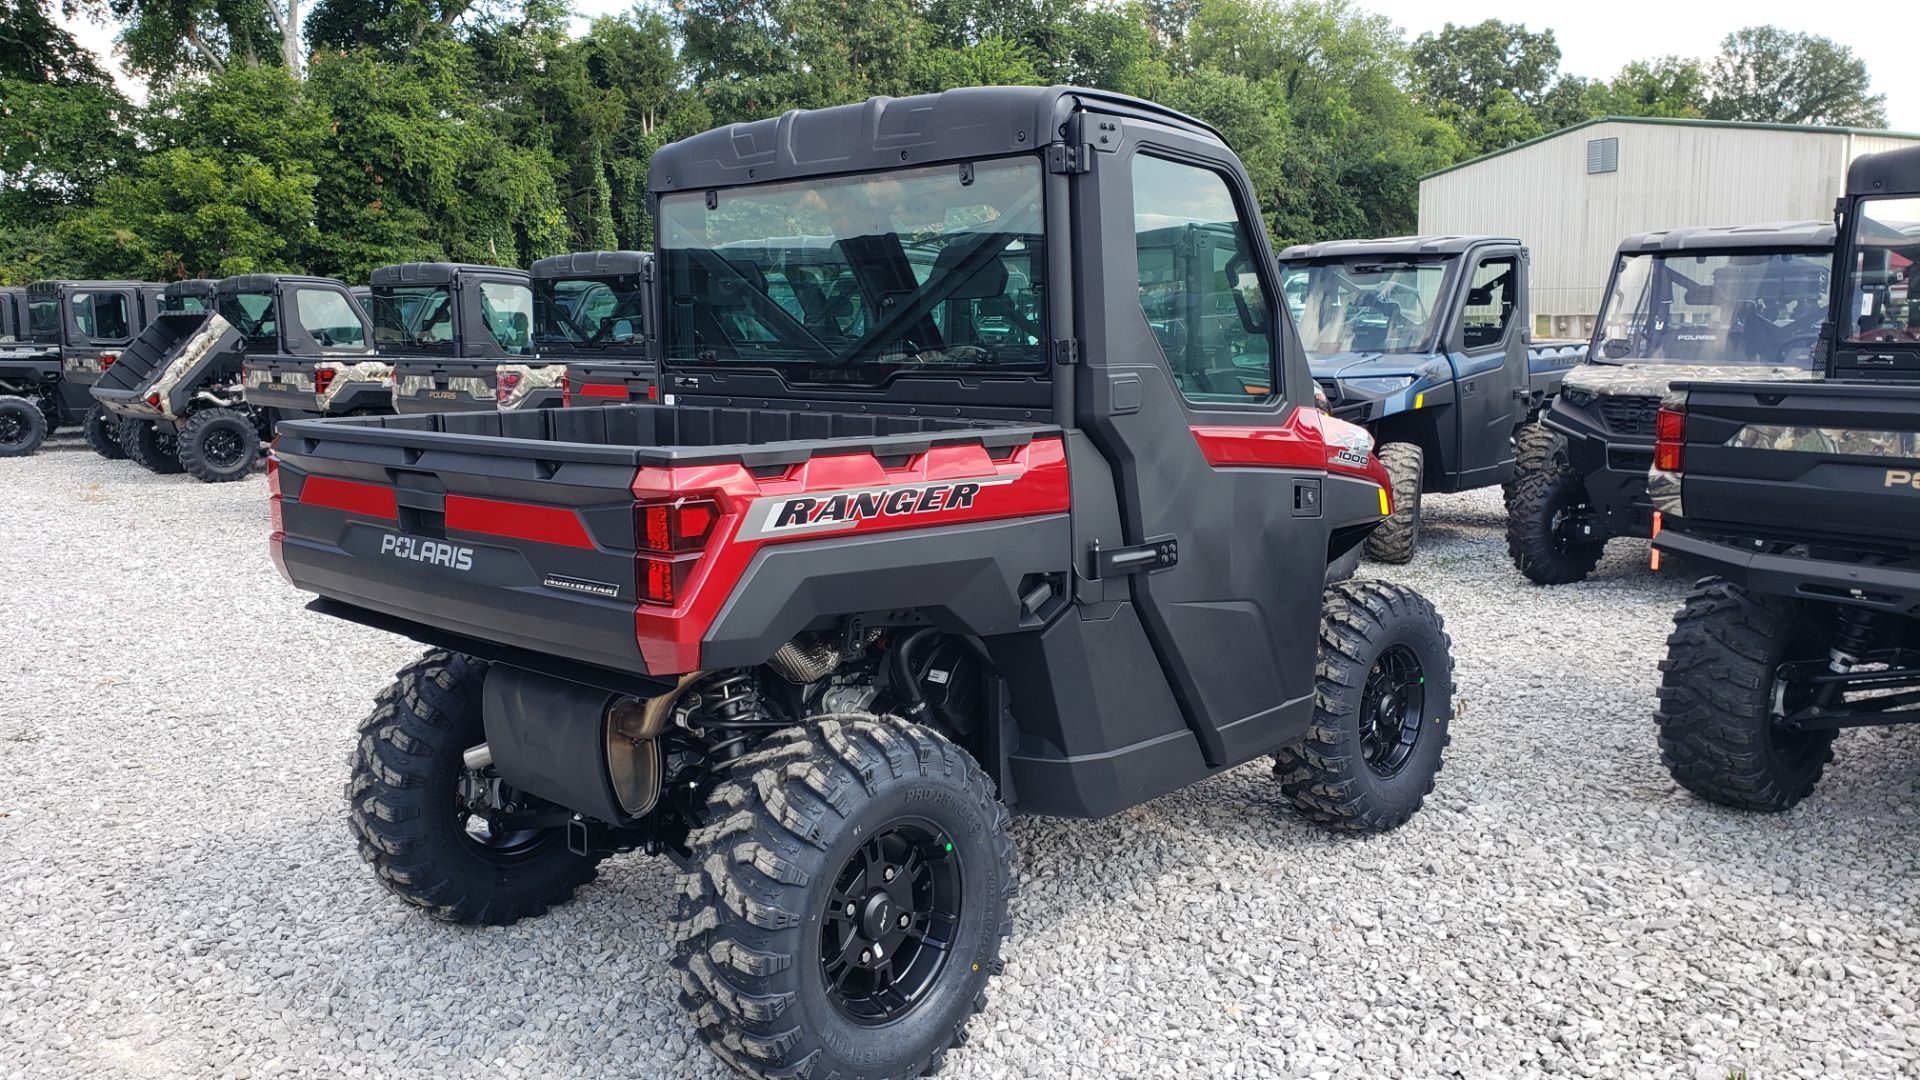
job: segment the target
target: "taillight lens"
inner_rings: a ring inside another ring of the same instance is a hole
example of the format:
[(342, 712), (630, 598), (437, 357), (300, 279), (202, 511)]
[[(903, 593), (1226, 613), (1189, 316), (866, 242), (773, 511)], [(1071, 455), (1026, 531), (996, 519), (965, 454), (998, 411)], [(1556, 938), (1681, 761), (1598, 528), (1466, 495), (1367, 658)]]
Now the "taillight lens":
[(267, 482), (270, 494), (271, 528), (276, 537), (284, 533), (283, 505), (284, 499), (282, 494), (278, 459), (270, 449), (266, 457)]
[(636, 546), (638, 550), (636, 575), (639, 597), (643, 602), (671, 607), (680, 600), (685, 583), (720, 519), (720, 508), (715, 501), (708, 499), (681, 498), (670, 501), (635, 504)]
[(516, 373), (502, 373), (497, 375), (496, 382), (496, 403), (503, 406), (510, 400), (520, 384), (521, 376)]
[(1685, 412), (1679, 409), (1661, 408), (1657, 414), (1654, 459), (1654, 468), (1666, 472), (1680, 472), (1682, 468), (1685, 433)]
[(572, 392), (570, 374), (569, 369), (562, 368), (560, 383), (562, 394), (562, 408), (571, 407)]
[(145, 400), (150, 407), (157, 409), (161, 408), (161, 396), (156, 392), (148, 395)]
[(315, 394), (323, 395), (327, 393), (337, 374), (332, 368), (316, 367), (314, 374)]
[(107, 353), (103, 353), (100, 358), (100, 366), (103, 372), (117, 361), (117, 354)]

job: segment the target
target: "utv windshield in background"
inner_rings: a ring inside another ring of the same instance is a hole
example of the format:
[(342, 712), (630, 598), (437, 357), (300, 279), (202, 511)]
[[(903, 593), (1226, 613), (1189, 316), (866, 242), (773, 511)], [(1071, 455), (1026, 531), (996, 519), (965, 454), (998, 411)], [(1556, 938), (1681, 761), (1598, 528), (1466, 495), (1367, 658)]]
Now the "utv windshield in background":
[(1306, 351), (1319, 356), (1350, 352), (1426, 352), (1442, 320), (1437, 309), (1448, 266), (1444, 261), (1294, 263), (1283, 268), (1282, 286)]
[(1757, 365), (1810, 366), (1827, 304), (1831, 262), (1829, 252), (1742, 252), (1701, 254), (1643, 254), (1623, 257), (1600, 318), (1600, 344), (1593, 359), (1611, 363), (1665, 363), (1695, 365)]
[(899, 369), (1035, 369), (1045, 367), (1043, 315), (1042, 174), (1036, 158), (1019, 158), (664, 196), (660, 208), (661, 247), (669, 289), (662, 318), (667, 358), (688, 361), (848, 369), (827, 378), (873, 381)]
[(604, 348), (611, 345), (625, 345), (644, 337), (643, 315), (646, 287), (638, 275), (571, 279), (541, 279), (534, 282), (535, 343), (540, 346), (569, 346), (579, 348)]
[(450, 348), (453, 340), (453, 316), (450, 290), (444, 286), (417, 286), (413, 287), (378, 287), (372, 293), (372, 315), (376, 347), (384, 349), (403, 348)]
[(31, 339), (38, 342), (50, 343), (59, 341), (61, 327), (60, 304), (56, 297), (49, 296), (30, 300), (28, 306), (28, 326)]
[(1847, 340), (1859, 343), (1920, 343), (1920, 290), (1914, 287), (1920, 275), (1920, 198), (1888, 198), (1862, 201), (1852, 242), (1854, 256), (1850, 274)]
[(267, 293), (224, 293), (218, 297), (217, 312), (243, 338), (252, 343), (260, 343), (270, 346), (278, 342), (274, 296)]

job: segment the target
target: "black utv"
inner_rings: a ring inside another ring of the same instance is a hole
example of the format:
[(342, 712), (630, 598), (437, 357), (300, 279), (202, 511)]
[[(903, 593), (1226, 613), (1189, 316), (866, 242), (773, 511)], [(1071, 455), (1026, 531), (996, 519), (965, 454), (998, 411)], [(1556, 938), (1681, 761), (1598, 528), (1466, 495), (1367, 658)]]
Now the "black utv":
[(530, 271), (534, 297), (534, 344), (540, 356), (536, 363), (504, 363), (499, 366), (498, 398), (501, 409), (605, 404), (656, 399), (657, 362), (652, 351), (656, 319), (651, 309), (654, 272), (651, 252), (603, 251), (556, 256), (536, 261)]
[[(650, 165), (663, 365), (672, 403), (302, 421), (282, 425), (272, 466), (274, 560), (320, 611), (427, 643), (362, 725), (348, 789), (352, 830), (383, 885), (437, 918), (506, 924), (570, 898), (607, 854), (637, 848), (679, 863), (670, 947), (688, 1017), (717, 1056), (750, 1076), (914, 1077), (937, 1070), (964, 1034), (1001, 962), (1016, 881), (1009, 812), (1104, 817), (1254, 760), (1271, 759), (1281, 794), (1309, 818), (1346, 830), (1384, 830), (1408, 821), (1432, 786), (1452, 717), (1452, 654), (1439, 615), (1410, 588), (1373, 581), (1322, 586), (1327, 561), (1360, 543), (1388, 512), (1388, 479), (1364, 431), (1323, 414), (1284, 304), (1251, 180), (1215, 130), (1150, 102), (1095, 91), (1000, 87), (870, 102), (735, 125), (662, 147)], [(855, 315), (813, 321), (778, 282), (726, 256), (733, 245), (791, 236), (819, 237), (821, 285), (859, 299)], [(1155, 235), (1172, 226), (1219, 235), (1209, 260), (1165, 260)], [(1154, 326), (1179, 292), (1201, 325)]]
[(1689, 228), (1642, 234), (1622, 243), (1609, 281), (1586, 362), (1569, 372), (1538, 426), (1521, 434), (1521, 467), (1508, 505), (1507, 544), (1514, 565), (1529, 579), (1544, 586), (1580, 581), (1592, 573), (1611, 537), (1652, 535), (1655, 523), (1645, 476), (1652, 464), (1659, 403), (1674, 385), (1691, 380), (1734, 377), (1750, 380), (1797, 381), (1815, 378), (1814, 351), (1826, 309), (1833, 254), (1833, 226), (1821, 221), (1728, 228)]
[(0, 288), (0, 458), (32, 454), (48, 435), (64, 423), (76, 423), (85, 411), (71, 407), (62, 394), (60, 351), (58, 344), (34, 341), (31, 327), (32, 313), (26, 288)]
[(342, 283), (329, 279), (289, 275), (247, 275), (222, 279), (215, 287), (212, 312), (161, 315), (93, 388), (93, 395), (121, 419), (120, 443), (132, 459), (158, 473), (185, 471), (204, 482), (228, 482), (244, 478), (254, 469), (273, 417), (246, 394), (244, 370), (254, 357), (299, 357), (305, 362), (333, 358), (349, 362), (368, 353), (368, 320)]
[(1678, 613), (1662, 670), (1657, 719), (1662, 760), (1681, 786), (1713, 801), (1750, 810), (1784, 811), (1811, 793), (1832, 757), (1837, 734), (1852, 727), (1920, 722), (1920, 288), (1920, 150), (1906, 149), (1859, 158), (1851, 165), (1842, 202), (1829, 320), (1821, 326), (1822, 381), (1693, 380), (1674, 387), (1659, 410), (1650, 490), (1665, 524), (1652, 543), (1707, 571)]
[(381, 268), (373, 273), (373, 318), (378, 352), (393, 365), (392, 404), (396, 412), (407, 413), (494, 409), (499, 405), (496, 380), (499, 364), (531, 362), (535, 352), (532, 339), (533, 293), (527, 271), (491, 266), (443, 263), (415, 263)]
[(1585, 354), (1585, 342), (1532, 342), (1528, 306), (1529, 251), (1518, 239), (1467, 235), (1331, 241), (1288, 248), (1281, 255), (1283, 286), (1329, 412), (1366, 428), (1375, 437), (1379, 456), (1394, 479), (1395, 513), (1368, 538), (1367, 553), (1393, 564), (1410, 561), (1418, 541), (1423, 494), (1467, 491), (1512, 482), (1519, 435), (1538, 415), (1565, 375)]

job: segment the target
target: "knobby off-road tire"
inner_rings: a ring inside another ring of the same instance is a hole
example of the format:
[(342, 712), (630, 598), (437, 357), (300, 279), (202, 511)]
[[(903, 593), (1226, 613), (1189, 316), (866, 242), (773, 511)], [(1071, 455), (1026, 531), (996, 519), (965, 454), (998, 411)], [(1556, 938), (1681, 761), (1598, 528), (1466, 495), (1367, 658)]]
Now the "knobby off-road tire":
[(128, 459), (156, 474), (168, 475), (180, 473), (183, 469), (176, 456), (177, 442), (171, 435), (163, 435), (153, 421), (124, 419), (119, 428), (118, 443)]
[(0, 457), (13, 457), (31, 455), (44, 441), (49, 431), (49, 420), (36, 403), (24, 397), (8, 395), (0, 397)]
[(458, 653), (433, 651), (398, 672), (395, 682), (377, 697), (374, 711), (360, 726), (346, 790), (350, 828), (361, 854), (390, 892), (441, 920), (464, 924), (507, 925), (566, 901), (596, 875), (598, 857), (580, 857), (569, 850), (564, 827), (508, 832), (487, 843), (467, 831), (458, 799), (465, 750), (485, 740), (480, 701), (486, 663)]
[(1777, 667), (1784, 661), (1825, 656), (1820, 641), (1808, 632), (1808, 609), (1793, 600), (1748, 592), (1719, 578), (1706, 578), (1697, 585), (1675, 617), (1655, 712), (1662, 761), (1679, 785), (1714, 802), (1748, 810), (1777, 812), (1789, 809), (1813, 791), (1832, 755), (1835, 731), (1791, 732), (1775, 727)]
[(189, 474), (204, 482), (219, 483), (241, 480), (250, 474), (259, 460), (261, 448), (258, 431), (252, 419), (238, 410), (223, 408), (209, 408), (195, 414), (183, 424), (178, 440), (178, 459)]
[[(689, 838), (697, 869), (682, 879), (672, 934), (683, 999), (704, 1041), (729, 1065), (754, 1077), (916, 1077), (936, 1071), (985, 1001), (985, 983), (1001, 970), (1000, 947), (1012, 928), (1008, 906), (1015, 882), (1007, 812), (972, 756), (932, 731), (893, 717), (835, 713), (813, 718), (737, 760), (709, 799), (710, 820)], [(899, 964), (892, 987), (908, 1003), (888, 1017), (883, 999), (862, 996), (882, 983), (881, 964)], [(903, 918), (929, 942), (945, 938), (940, 951), (897, 928)], [(914, 912), (881, 894), (890, 887), (913, 898)], [(895, 942), (867, 934), (889, 926), (899, 930)], [(879, 946), (882, 957), (861, 950)]]
[(91, 449), (100, 456), (109, 460), (121, 460), (127, 456), (118, 441), (118, 418), (107, 411), (103, 405), (95, 403), (86, 414), (82, 423), (85, 440)]
[(1333, 586), (1325, 594), (1313, 722), (1303, 743), (1276, 753), (1274, 771), (1288, 800), (1311, 821), (1343, 830), (1381, 832), (1402, 825), (1417, 811), (1434, 784), (1450, 734), (1453, 689), (1451, 645), (1441, 617), (1427, 600), (1409, 588), (1378, 581), (1355, 581)]
[(1582, 513), (1592, 513), (1591, 502), (1582, 479), (1569, 468), (1563, 466), (1527, 474), (1518, 480), (1512, 501), (1508, 507), (1507, 546), (1515, 567), (1530, 580), (1541, 585), (1566, 584), (1586, 579), (1604, 556), (1605, 540), (1581, 541), (1567, 536), (1567, 521)]
[(1421, 495), (1424, 460), (1423, 448), (1411, 443), (1391, 442), (1378, 447), (1377, 456), (1389, 474), (1392, 484), (1393, 513), (1370, 533), (1365, 545), (1368, 556), (1380, 562), (1402, 564), (1411, 560), (1419, 537), (1421, 518)]
[(1516, 429), (1514, 436), (1516, 459), (1513, 475), (1502, 487), (1503, 505), (1510, 510), (1519, 484), (1524, 477), (1568, 465), (1568, 460), (1564, 437), (1535, 420), (1523, 424)]
[(1350, 579), (1356, 574), (1361, 564), (1364, 552), (1364, 544), (1356, 544), (1344, 554), (1330, 561), (1326, 571), (1325, 582), (1330, 585)]

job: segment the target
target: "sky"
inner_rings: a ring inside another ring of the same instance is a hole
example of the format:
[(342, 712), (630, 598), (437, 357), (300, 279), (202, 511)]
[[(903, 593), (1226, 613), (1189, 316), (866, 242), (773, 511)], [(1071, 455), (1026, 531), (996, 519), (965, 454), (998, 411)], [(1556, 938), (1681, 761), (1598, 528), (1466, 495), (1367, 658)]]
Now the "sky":
[[(1554, 30), (1563, 55), (1561, 72), (1595, 78), (1610, 78), (1627, 62), (1669, 54), (1707, 58), (1717, 53), (1720, 40), (1731, 31), (1747, 25), (1774, 24), (1786, 29), (1825, 35), (1850, 48), (1866, 61), (1874, 90), (1886, 95), (1890, 126), (1896, 130), (1920, 132), (1920, 65), (1913, 63), (1910, 37), (1898, 23), (1876, 18), (1833, 18), (1837, 10), (1799, 0), (1745, 0), (1739, 6), (1669, 0), (1616, 0), (1602, 4), (1555, 5), (1535, 0), (1484, 0), (1480, 2), (1447, 2), (1443, 0), (1359, 0), (1357, 6), (1385, 15), (1413, 36), (1438, 29), (1447, 22), (1472, 23), (1491, 18)], [(84, 44), (106, 57), (111, 51), (111, 30), (79, 19), (68, 22)], [(627, 10), (634, 0), (575, 0), (581, 30), (590, 16)], [(141, 87), (127, 87), (138, 96)]]

